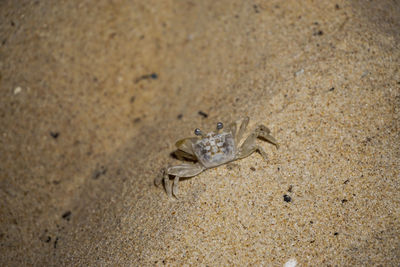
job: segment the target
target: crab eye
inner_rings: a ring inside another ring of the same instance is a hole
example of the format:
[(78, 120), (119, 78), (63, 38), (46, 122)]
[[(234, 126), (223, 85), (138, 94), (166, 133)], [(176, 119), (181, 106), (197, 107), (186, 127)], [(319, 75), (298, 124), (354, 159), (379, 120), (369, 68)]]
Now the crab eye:
[(219, 130), (223, 128), (223, 123), (222, 122), (218, 122), (217, 125), (217, 129)]
[(202, 135), (202, 133), (200, 129), (198, 128), (197, 127), (194, 131), (194, 134), (198, 136)]

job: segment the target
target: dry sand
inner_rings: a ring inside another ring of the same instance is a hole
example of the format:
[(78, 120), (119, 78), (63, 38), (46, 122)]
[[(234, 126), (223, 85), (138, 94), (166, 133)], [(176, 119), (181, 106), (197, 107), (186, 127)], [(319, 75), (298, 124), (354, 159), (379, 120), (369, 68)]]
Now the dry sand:
[[(22, 1), (2, 0), (0, 4), (0, 218), (0, 257), (2, 266), (43, 265), (98, 266), (207, 265), (211, 266), (250, 265), (279, 266), (294, 258), (300, 266), (400, 265), (400, 46), (400, 2), (391, 0), (373, 1), (171, 1)], [(281, 145), (279, 151), (269, 144), (260, 142), (270, 157), (266, 162), (256, 153), (245, 159), (207, 171), (196, 177), (181, 182), (179, 199), (169, 199), (163, 190), (154, 186), (153, 181), (163, 167), (180, 162), (170, 155), (177, 139), (193, 135), (193, 128), (212, 129), (217, 121), (229, 122), (246, 115), (251, 117), (251, 127), (260, 122), (268, 126)]]

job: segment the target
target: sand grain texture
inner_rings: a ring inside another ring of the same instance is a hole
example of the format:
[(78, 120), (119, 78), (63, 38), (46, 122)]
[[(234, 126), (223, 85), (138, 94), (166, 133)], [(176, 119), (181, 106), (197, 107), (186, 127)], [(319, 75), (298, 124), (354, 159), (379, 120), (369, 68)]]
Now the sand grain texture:
[[(323, 266), (370, 265), (398, 266), (400, 262), (400, 117), (400, 18), (400, 5), (398, 1), (197, 1), (1, 1), (0, 6), (0, 254), (1, 266), (38, 265), (180, 266), (185, 265), (233, 266), (279, 266), (294, 258), (301, 266)], [(162, 189), (154, 186), (153, 181), (163, 167), (179, 162), (170, 156), (176, 140), (191, 135), (194, 128), (212, 129), (218, 120), (227, 123), (246, 115), (251, 117), (251, 128), (257, 123), (267, 124), (282, 147), (278, 149), (260, 141), (270, 157), (266, 162), (257, 154), (231, 164), (208, 170), (197, 177), (180, 182), (180, 199), (169, 199)]]

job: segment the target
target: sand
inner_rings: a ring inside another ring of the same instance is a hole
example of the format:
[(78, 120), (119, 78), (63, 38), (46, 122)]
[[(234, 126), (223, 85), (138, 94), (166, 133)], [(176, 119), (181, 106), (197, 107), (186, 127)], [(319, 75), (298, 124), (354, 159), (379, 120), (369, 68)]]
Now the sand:
[[(281, 266), (290, 261), (302, 266), (399, 266), (400, 262), (400, 8), (398, 1), (215, 1), (18, 1), (4, 0), (0, 4), (0, 265), (7, 266), (164, 266), (200, 265), (205, 266)], [(244, 159), (206, 171), (194, 178), (181, 181), (178, 199), (168, 198), (164, 190), (154, 186), (153, 181), (163, 167), (181, 163), (171, 155), (176, 140), (193, 135), (193, 129), (213, 130), (219, 120), (226, 124), (244, 116), (251, 117), (250, 130), (260, 123), (267, 125), (280, 144), (279, 150), (266, 142), (258, 142), (268, 153), (268, 161), (256, 153)]]

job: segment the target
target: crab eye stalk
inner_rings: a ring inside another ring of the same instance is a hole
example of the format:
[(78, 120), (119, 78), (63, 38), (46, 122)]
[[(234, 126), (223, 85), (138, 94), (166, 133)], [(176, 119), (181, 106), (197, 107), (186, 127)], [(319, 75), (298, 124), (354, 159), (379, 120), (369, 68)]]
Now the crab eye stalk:
[(217, 125), (217, 130), (221, 130), (223, 127), (223, 123), (222, 122), (218, 122)]
[(201, 130), (198, 128), (197, 127), (194, 131), (194, 134), (198, 136), (201, 136), (202, 134)]

